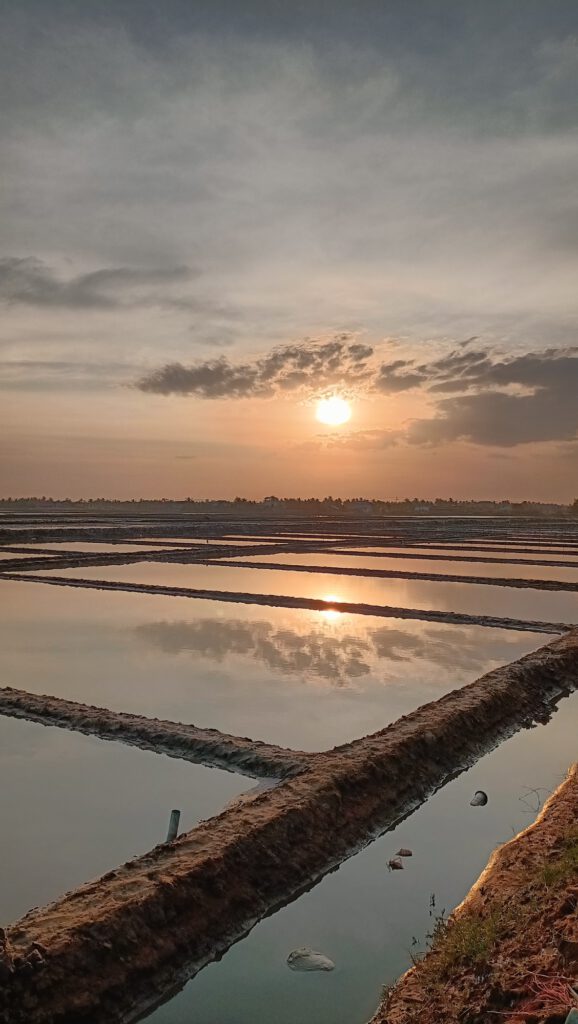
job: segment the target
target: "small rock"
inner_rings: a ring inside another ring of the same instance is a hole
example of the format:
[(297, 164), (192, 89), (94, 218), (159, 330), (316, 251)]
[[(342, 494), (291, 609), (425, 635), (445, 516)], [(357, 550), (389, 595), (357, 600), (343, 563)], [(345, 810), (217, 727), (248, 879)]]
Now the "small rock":
[(473, 798), (470, 802), (470, 806), (485, 806), (488, 802), (488, 798), (487, 794), (483, 791), (476, 791)]
[(578, 1009), (571, 1009), (566, 1018), (565, 1024), (578, 1024)]
[(401, 848), (397, 852), (396, 856), (399, 857), (405, 858), (413, 856), (413, 852), (409, 849), (405, 848)]
[(335, 964), (326, 956), (307, 947), (300, 947), (289, 954), (287, 958), (287, 963), (290, 969), (297, 971), (331, 971), (335, 968)]
[(403, 870), (404, 866), (400, 856), (393, 858), (388, 861), (388, 868), (391, 870)]

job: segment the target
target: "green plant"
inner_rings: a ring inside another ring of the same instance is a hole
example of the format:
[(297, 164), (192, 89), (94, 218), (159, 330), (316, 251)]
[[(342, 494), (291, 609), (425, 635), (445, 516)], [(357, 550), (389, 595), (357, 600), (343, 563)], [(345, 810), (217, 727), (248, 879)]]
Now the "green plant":
[(497, 907), (484, 917), (468, 913), (455, 918), (446, 919), (443, 914), (436, 917), (432, 931), (428, 936), (430, 951), (436, 955), (428, 961), (430, 967), (439, 974), (446, 974), (461, 962), (479, 965), (488, 962), (497, 941), (505, 929), (509, 919), (503, 908)]

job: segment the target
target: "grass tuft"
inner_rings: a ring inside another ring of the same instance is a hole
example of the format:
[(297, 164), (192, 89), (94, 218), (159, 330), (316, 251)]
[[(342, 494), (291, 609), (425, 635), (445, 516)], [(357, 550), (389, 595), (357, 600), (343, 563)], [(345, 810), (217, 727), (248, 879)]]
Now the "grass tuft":
[(546, 861), (540, 869), (540, 879), (548, 889), (556, 886), (578, 872), (578, 829), (572, 832), (566, 839), (561, 854), (551, 861)]
[(470, 914), (466, 914), (455, 919), (448, 920), (443, 917), (437, 917), (431, 937), (431, 948), (435, 953), (436, 970), (445, 975), (461, 962), (479, 966), (486, 963), (490, 958), (497, 942), (507, 926), (508, 918), (502, 907), (493, 909), (486, 917)]

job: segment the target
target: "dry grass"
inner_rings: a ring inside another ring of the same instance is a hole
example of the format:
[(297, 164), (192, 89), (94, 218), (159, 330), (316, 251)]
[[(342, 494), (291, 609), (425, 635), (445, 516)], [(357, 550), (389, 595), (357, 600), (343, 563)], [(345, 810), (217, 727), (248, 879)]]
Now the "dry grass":
[(569, 879), (573, 875), (578, 873), (578, 829), (574, 829), (566, 839), (561, 854), (551, 861), (546, 861), (540, 869), (539, 875), (540, 879), (547, 888), (553, 888)]

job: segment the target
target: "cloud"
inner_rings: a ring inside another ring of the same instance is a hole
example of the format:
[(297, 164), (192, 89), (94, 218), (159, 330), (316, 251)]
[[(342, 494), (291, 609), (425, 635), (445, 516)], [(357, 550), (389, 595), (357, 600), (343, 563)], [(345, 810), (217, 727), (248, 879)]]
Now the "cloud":
[(418, 386), (428, 377), (417, 369), (411, 369), (412, 365), (411, 361), (402, 359), (382, 364), (375, 381), (375, 386), (378, 390), (388, 394), (400, 393)]
[(128, 267), (105, 268), (63, 280), (41, 260), (31, 257), (8, 257), (0, 260), (0, 302), (39, 307), (63, 308), (73, 310), (94, 309), (106, 310), (135, 305), (160, 304), (167, 301), (166, 288), (190, 279), (192, 272), (187, 266), (151, 269)]
[(206, 399), (264, 397), (286, 393), (320, 393), (333, 387), (346, 392), (362, 391), (388, 395), (416, 391), (433, 403), (433, 417), (415, 419), (404, 429), (368, 429), (338, 437), (334, 443), (342, 447), (383, 449), (406, 439), (410, 444), (442, 444), (463, 439), (481, 445), (507, 447), (533, 442), (572, 441), (578, 432), (578, 347), (554, 348), (505, 357), (488, 349), (463, 344), (428, 362), (402, 358), (380, 364), (374, 349), (342, 333), (329, 341), (309, 340), (277, 348), (252, 362), (234, 363), (223, 357), (186, 366), (176, 363), (166, 365), (142, 378), (136, 385), (141, 391), (159, 394), (195, 395)]
[[(415, 444), (431, 443), (436, 444), (464, 439), (482, 445), (507, 447), (534, 442), (568, 441), (575, 440), (578, 430), (578, 346), (560, 349), (551, 348), (541, 352), (529, 352), (508, 358), (498, 356), (487, 350), (461, 352), (457, 350), (442, 358), (414, 367), (414, 363), (404, 364), (404, 376), (419, 378), (415, 384), (436, 397), (436, 416), (430, 419), (417, 419), (409, 427), (406, 439)], [(441, 394), (454, 392), (456, 397), (437, 398)]]
[(223, 398), (266, 397), (281, 393), (313, 390), (317, 392), (336, 387), (346, 390), (363, 385), (371, 380), (372, 372), (369, 361), (373, 355), (373, 348), (356, 341), (348, 334), (341, 334), (328, 341), (308, 340), (275, 348), (267, 355), (245, 363), (232, 363), (226, 357), (200, 362), (187, 366), (177, 363), (168, 364), (142, 378), (136, 385), (140, 391), (166, 395), (172, 394), (193, 395), (208, 399)]

